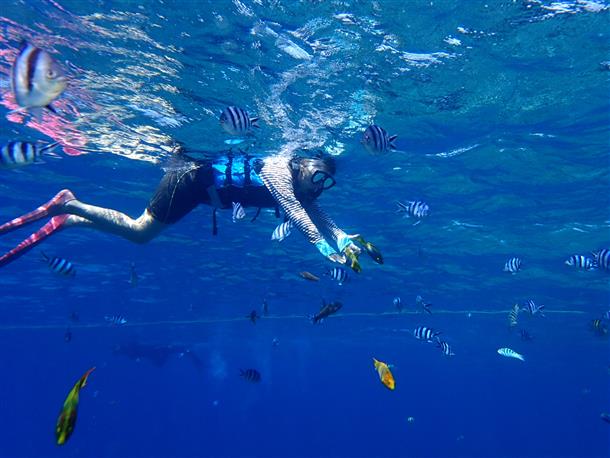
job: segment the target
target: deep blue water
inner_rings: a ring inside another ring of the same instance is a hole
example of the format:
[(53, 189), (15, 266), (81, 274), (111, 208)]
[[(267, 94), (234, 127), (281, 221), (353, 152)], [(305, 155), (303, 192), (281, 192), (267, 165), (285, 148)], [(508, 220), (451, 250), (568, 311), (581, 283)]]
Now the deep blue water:
[[(297, 231), (279, 245), (269, 238), (278, 221), (267, 211), (254, 222), (232, 223), (229, 210), (219, 213), (219, 234), (212, 237), (211, 208), (201, 206), (147, 245), (136, 245), (110, 235), (84, 229), (65, 230), (0, 271), (1, 457), (610, 457), (610, 425), (599, 418), (610, 409), (609, 338), (594, 334), (590, 323), (610, 309), (610, 272), (579, 272), (563, 264), (568, 257), (610, 247), (609, 2), (576, 0), (355, 2), (332, 1), (4, 1), (0, 10), (0, 143), (16, 140), (58, 141), (75, 147), (18, 170), (0, 170), (0, 224), (35, 208), (63, 188), (71, 188), (82, 201), (139, 216), (171, 159), (171, 145), (178, 140), (191, 149), (213, 152), (227, 148), (218, 118), (224, 106), (240, 105), (261, 119), (250, 152), (262, 156), (304, 148), (323, 148), (337, 158), (337, 185), (320, 198), (321, 205), (347, 233), (361, 233), (381, 248), (386, 262), (381, 266), (362, 255), (363, 272), (341, 287), (322, 275), (331, 266)], [(45, 114), (42, 120), (8, 112), (15, 108), (7, 76), (22, 38), (52, 53), (71, 76), (68, 88), (55, 103), (60, 115)], [(64, 399), (76, 380), (91, 366), (97, 366), (82, 393), (75, 432), (64, 447), (55, 446), (54, 426)], [(363, 130), (373, 121), (397, 136), (397, 152), (371, 157), (359, 143)], [(446, 358), (433, 344), (416, 341), (411, 331), (421, 324), (439, 329), (456, 354)], [(395, 213), (395, 202), (419, 199), (430, 204), (430, 215), (418, 224)], [(77, 277), (58, 278), (40, 259), (40, 250), (73, 261)], [(508, 329), (509, 308), (530, 299), (545, 306), (545, 318), (520, 314), (517, 328)], [(341, 313), (314, 327), (306, 317), (318, 311), (323, 299), (343, 301)], [(373, 357), (393, 365), (396, 391), (384, 389), (373, 367)], [(2, 254), (17, 244), (42, 222), (0, 237)], [(523, 269), (514, 276), (501, 270), (511, 256), (523, 258)], [(271, 312), (254, 325), (244, 317), (253, 309), (260, 310), (265, 299)], [(262, 383), (250, 384), (238, 375), (244, 368), (257, 368)], [(525, 355), (525, 362), (503, 358), (495, 351), (507, 346)], [(418, 294), (433, 304), (431, 316), (414, 306)], [(319, 283), (306, 282), (297, 275), (305, 269), (323, 277)], [(124, 315), (126, 325), (111, 326), (105, 315)], [(129, 285), (131, 262), (138, 273), (138, 286)], [(398, 314), (391, 301), (399, 295), (406, 309)], [(520, 340), (519, 329), (528, 329), (533, 341)]]

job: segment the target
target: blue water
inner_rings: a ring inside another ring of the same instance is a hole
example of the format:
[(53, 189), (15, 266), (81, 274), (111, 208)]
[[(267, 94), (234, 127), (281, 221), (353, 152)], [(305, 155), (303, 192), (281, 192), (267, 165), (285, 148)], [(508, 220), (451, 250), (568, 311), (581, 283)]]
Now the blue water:
[[(261, 119), (250, 151), (261, 156), (303, 148), (322, 148), (338, 158), (337, 186), (320, 197), (320, 204), (347, 233), (360, 233), (380, 247), (386, 260), (381, 266), (362, 255), (363, 272), (341, 287), (322, 275), (330, 266), (297, 231), (279, 245), (269, 238), (278, 221), (266, 211), (254, 222), (232, 223), (229, 211), (219, 213), (219, 235), (212, 237), (211, 208), (201, 206), (149, 244), (139, 245), (84, 228), (62, 231), (39, 246), (47, 253), (71, 260), (77, 268), (76, 278), (58, 278), (40, 260), (39, 247), (0, 270), (1, 457), (610, 457), (610, 427), (599, 415), (610, 411), (608, 339), (591, 332), (590, 323), (610, 309), (610, 273), (578, 272), (563, 264), (568, 257), (610, 247), (609, 75), (608, 1), (573, 0), (355, 2), (333, 1), (148, 1), (4, 0), (0, 12), (0, 140), (59, 141), (75, 148), (18, 170), (0, 170), (0, 224), (33, 209), (67, 186), (83, 201), (139, 216), (171, 159), (171, 145), (178, 140), (191, 149), (213, 152), (227, 147), (217, 119), (225, 105), (240, 105)], [(70, 74), (70, 85), (56, 103), (60, 115), (45, 114), (41, 121), (15, 113), (8, 75), (21, 38), (51, 52)], [(54, 426), (64, 399), (76, 380), (91, 366), (97, 366), (82, 393), (75, 432), (64, 447), (55, 446)], [(397, 136), (397, 152), (371, 157), (359, 142), (362, 132), (373, 121)], [(433, 344), (416, 341), (411, 331), (420, 324), (438, 329), (457, 355), (446, 358)], [(395, 213), (395, 202), (419, 199), (430, 204), (430, 215), (418, 224)], [(545, 306), (545, 318), (519, 314), (519, 327), (509, 330), (508, 309), (529, 299)], [(319, 309), (322, 299), (343, 301), (341, 313), (314, 327), (306, 317)], [(396, 391), (384, 389), (373, 368), (372, 357), (393, 365)], [(1, 237), (0, 252), (9, 251), (37, 224)], [(511, 256), (523, 258), (523, 270), (513, 276), (501, 270)], [(260, 310), (265, 299), (271, 313), (253, 325), (245, 316), (253, 309)], [(251, 385), (238, 375), (244, 368), (257, 368), (263, 382)], [(525, 362), (503, 358), (495, 351), (507, 346), (525, 355)], [(418, 293), (433, 304), (431, 316), (414, 306)], [(305, 269), (323, 277), (319, 283), (306, 282), (297, 275)], [(112, 327), (103, 316), (120, 314), (129, 321)], [(391, 301), (399, 295), (406, 309), (398, 314)], [(139, 275), (136, 287), (129, 283), (131, 262)], [(535, 339), (522, 342), (517, 330), (526, 329)]]

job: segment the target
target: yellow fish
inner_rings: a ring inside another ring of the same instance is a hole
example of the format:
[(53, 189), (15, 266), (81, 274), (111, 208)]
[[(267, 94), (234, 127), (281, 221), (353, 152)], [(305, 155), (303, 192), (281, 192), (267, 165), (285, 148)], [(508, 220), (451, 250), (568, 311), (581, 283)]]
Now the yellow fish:
[(373, 358), (375, 368), (379, 375), (381, 381), (388, 389), (393, 390), (395, 389), (395, 381), (389, 367), (386, 363), (379, 361)]
[(64, 403), (57, 421), (56, 432), (57, 445), (64, 445), (73, 432), (77, 417), (77, 413), (79, 401), (79, 392), (86, 384), (87, 379), (90, 374), (95, 368), (95, 366), (86, 372), (75, 384), (69, 393)]

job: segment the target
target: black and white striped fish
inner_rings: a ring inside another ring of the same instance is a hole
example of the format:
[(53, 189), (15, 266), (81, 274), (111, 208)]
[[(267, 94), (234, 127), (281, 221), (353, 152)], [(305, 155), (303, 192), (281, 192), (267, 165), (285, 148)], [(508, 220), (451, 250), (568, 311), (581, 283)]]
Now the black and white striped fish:
[(595, 264), (600, 268), (606, 270), (610, 270), (610, 249), (603, 248), (598, 251), (593, 253)]
[(232, 222), (236, 222), (245, 218), (246, 214), (244, 209), (240, 202), (232, 202), (233, 211), (232, 212)]
[(588, 257), (581, 255), (572, 255), (569, 259), (565, 261), (565, 264), (569, 266), (574, 267), (577, 269), (587, 271), (591, 270), (595, 270), (597, 267), (594, 260)]
[(106, 321), (113, 325), (119, 326), (127, 323), (127, 321), (124, 316), (120, 315), (106, 315), (105, 317), (104, 315), (105, 322)]
[(511, 328), (517, 326), (518, 322), (518, 316), (520, 309), (519, 305), (515, 303), (513, 307), (510, 311), (508, 315), (509, 324)]
[(401, 312), (402, 312), (403, 307), (401, 302), (401, 298), (399, 297), (394, 297), (393, 302), (393, 304), (398, 311)]
[(448, 343), (439, 339), (437, 339), (437, 347), (440, 348), (444, 355), (449, 356), (454, 356), (456, 355), (452, 352), (451, 348)]
[(54, 112), (51, 103), (66, 89), (67, 79), (62, 69), (50, 54), (24, 41), (11, 68), (11, 83), (16, 102), (22, 108), (32, 108), (45, 107)]
[(509, 272), (513, 274), (517, 273), (521, 268), (522, 264), (522, 260), (517, 257), (513, 257), (506, 261), (506, 262), (504, 266), (504, 272)]
[(422, 201), (410, 201), (405, 204), (399, 201), (397, 201), (398, 208), (397, 212), (401, 213), (405, 213), (405, 217), (414, 217), (420, 219), (425, 217), (429, 215), (429, 205)]
[(274, 230), (272, 234), (271, 239), (280, 242), (290, 235), (293, 223), (289, 220), (278, 225)]
[(244, 370), (240, 369), (240, 376), (244, 378), (244, 380), (245, 380), (252, 383), (257, 383), (261, 381), (261, 374), (255, 369), (250, 369), (252, 368)]
[(15, 168), (27, 165), (40, 161), (43, 154), (51, 150), (57, 146), (60, 142), (56, 142), (43, 146), (34, 143), (22, 141), (14, 141), (3, 145), (0, 149), (0, 168)]
[(538, 306), (534, 301), (530, 299), (526, 303), (521, 310), (526, 311), (531, 315), (537, 315), (537, 314), (544, 317), (544, 313), (541, 311), (546, 307), (543, 305)]
[(388, 152), (396, 148), (393, 142), (397, 137), (397, 135), (389, 136), (385, 129), (377, 125), (370, 125), (365, 131), (361, 140), (362, 144), (368, 152), (374, 155)]
[(441, 334), (441, 333), (425, 326), (420, 326), (413, 331), (413, 335), (419, 340), (424, 340), (428, 342), (432, 342), (437, 336)]
[(341, 285), (347, 281), (348, 277), (346, 270), (340, 267), (335, 267), (331, 269), (330, 269), (327, 274), (340, 285)]
[(43, 259), (47, 264), (50, 269), (54, 272), (60, 275), (69, 276), (73, 276), (76, 274), (76, 270), (73, 264), (69, 261), (65, 259), (57, 257), (51, 257), (47, 256), (44, 252), (41, 252)]
[(257, 123), (259, 118), (250, 118), (247, 112), (241, 108), (233, 106), (229, 106), (222, 111), (220, 118), (221, 125), (226, 132), (232, 135), (243, 135), (249, 132), (252, 127), (259, 127)]

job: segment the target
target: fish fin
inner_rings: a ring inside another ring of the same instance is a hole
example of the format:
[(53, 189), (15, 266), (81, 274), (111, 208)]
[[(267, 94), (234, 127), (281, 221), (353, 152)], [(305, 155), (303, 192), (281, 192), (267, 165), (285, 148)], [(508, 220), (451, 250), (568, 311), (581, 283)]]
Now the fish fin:
[(53, 108), (52, 104), (48, 104), (48, 105), (44, 107), (53, 113), (55, 114), (59, 114), (58, 113), (54, 107)]
[(255, 117), (250, 119), (251, 125), (251, 126), (256, 128), (260, 128), (259, 124), (258, 126), (259, 117)]
[(79, 382), (79, 389), (81, 389), (86, 386), (86, 383), (90, 374), (97, 368), (95, 366), (86, 371), (85, 373), (81, 378)]
[(388, 138), (388, 142), (391, 142), (395, 140), (398, 136), (397, 135), (393, 135)]
[(396, 144), (395, 146), (394, 141), (397, 137), (397, 135), (393, 135), (388, 138), (388, 144), (390, 148), (390, 149), (395, 150), (396, 148)]
[(397, 212), (406, 212), (407, 208), (407, 206), (401, 202), (400, 201), (396, 201), (396, 203), (398, 207), (396, 211)]

